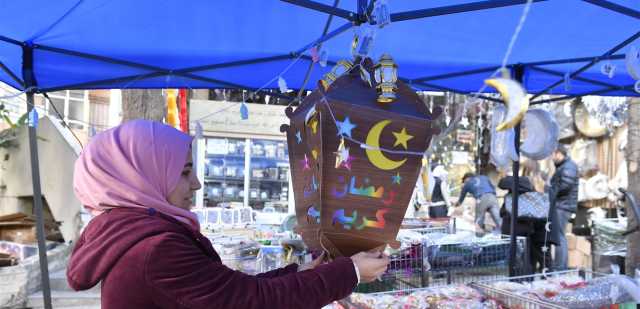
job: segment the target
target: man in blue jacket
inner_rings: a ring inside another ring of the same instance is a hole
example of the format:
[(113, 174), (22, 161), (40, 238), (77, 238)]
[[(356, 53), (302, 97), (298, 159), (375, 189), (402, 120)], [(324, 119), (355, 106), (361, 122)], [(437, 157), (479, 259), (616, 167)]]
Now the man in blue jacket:
[(463, 187), (459, 198), (455, 205), (457, 207), (463, 202), (468, 192), (476, 199), (475, 216), (475, 223), (483, 229), (484, 229), (485, 214), (488, 210), (496, 226), (494, 231), (500, 231), (501, 223), (501, 218), (499, 215), (499, 208), (495, 189), (488, 177), (483, 175), (476, 175), (473, 173), (466, 173), (463, 177)]

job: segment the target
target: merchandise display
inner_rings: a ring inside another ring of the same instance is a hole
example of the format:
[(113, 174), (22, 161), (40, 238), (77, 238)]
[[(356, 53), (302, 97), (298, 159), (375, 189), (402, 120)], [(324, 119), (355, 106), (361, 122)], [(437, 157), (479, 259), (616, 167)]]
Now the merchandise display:
[(638, 283), (628, 277), (621, 275), (596, 276), (588, 279), (574, 271), (564, 274), (552, 275), (545, 278), (538, 278), (529, 282), (521, 282), (505, 281), (476, 285), (481, 290), (488, 288), (501, 292), (498, 298), (502, 301), (508, 301), (508, 298), (515, 298), (525, 301), (539, 301), (562, 308), (576, 309), (581, 308), (600, 308), (618, 304), (640, 303), (640, 287)]
[(392, 309), (419, 309), (423, 308), (454, 309), (496, 309), (501, 308), (495, 300), (488, 299), (476, 290), (470, 287), (463, 285), (453, 285), (444, 287), (420, 289), (414, 291), (400, 292), (365, 294), (355, 293), (341, 302), (345, 305), (345, 308), (362, 309), (375, 309), (379, 308)]

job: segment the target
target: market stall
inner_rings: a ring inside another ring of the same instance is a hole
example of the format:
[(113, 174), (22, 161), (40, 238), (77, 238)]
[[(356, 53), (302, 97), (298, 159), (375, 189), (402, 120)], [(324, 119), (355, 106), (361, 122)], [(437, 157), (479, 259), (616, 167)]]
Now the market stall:
[[(377, 59), (381, 53), (391, 53), (401, 70), (398, 78), (415, 90), (446, 90), (464, 94), (495, 91), (482, 87), (484, 79), (495, 76), (499, 69), (510, 69), (512, 78), (531, 94), (531, 105), (547, 103), (590, 94), (636, 96), (637, 82), (626, 73), (614, 74), (613, 66), (622, 68), (627, 47), (638, 42), (637, 22), (640, 17), (638, 3), (631, 1), (483, 1), (479, 2), (459, 1), (442, 3), (398, 2), (385, 8), (390, 12), (386, 21), (372, 19), (377, 1), (361, 1), (330, 5), (314, 1), (290, 0), (283, 2), (254, 1), (250, 3), (196, 1), (190, 2), (170, 1), (160, 8), (155, 1), (114, 1), (104, 5), (70, 0), (53, 4), (45, 1), (7, 3), (0, 15), (6, 22), (0, 34), (0, 79), (27, 94), (31, 118), (30, 127), (32, 174), (41, 249), (44, 245), (36, 136), (37, 114), (33, 108), (33, 93), (60, 89), (185, 87), (190, 88), (245, 88), (255, 91), (278, 88), (285, 93), (288, 88), (299, 89), (311, 88), (331, 68), (312, 69), (321, 57), (331, 66), (341, 59), (352, 58), (349, 48), (354, 38), (348, 29), (355, 29), (357, 38), (376, 38), (372, 58)], [(516, 257), (516, 236), (511, 232), (509, 261), (513, 273)], [(44, 278), (47, 272), (45, 250), (39, 250)], [(520, 132), (516, 125), (513, 140), (518, 155)], [(470, 101), (482, 98), (500, 102), (498, 98), (475, 94)], [(518, 194), (516, 189), (512, 213), (518, 214)], [(339, 27), (332, 27), (331, 19), (342, 19)], [(513, 170), (517, 176), (519, 161), (514, 160)], [(552, 98), (540, 97), (551, 92), (560, 96)], [(175, 18), (175, 11), (190, 18)], [(280, 92), (268, 92), (272, 95), (288, 97)], [(324, 23), (325, 29), (321, 36), (318, 31)], [(604, 61), (604, 75), (598, 67)], [(48, 289), (44, 279), (45, 297)], [(151, 28), (156, 35), (148, 35)]]

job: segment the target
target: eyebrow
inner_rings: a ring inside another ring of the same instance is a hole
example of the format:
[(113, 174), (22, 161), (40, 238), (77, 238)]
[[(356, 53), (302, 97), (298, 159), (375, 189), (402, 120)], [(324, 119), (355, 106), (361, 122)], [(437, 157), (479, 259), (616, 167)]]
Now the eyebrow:
[(186, 163), (184, 167), (186, 168), (189, 167), (193, 167), (193, 163)]

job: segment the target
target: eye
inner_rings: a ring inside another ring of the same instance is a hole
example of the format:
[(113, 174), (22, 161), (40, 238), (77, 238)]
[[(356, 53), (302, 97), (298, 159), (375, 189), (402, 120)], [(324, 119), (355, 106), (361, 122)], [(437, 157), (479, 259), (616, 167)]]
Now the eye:
[(189, 176), (191, 172), (191, 170), (189, 169), (185, 169), (184, 171), (183, 169), (182, 176)]

